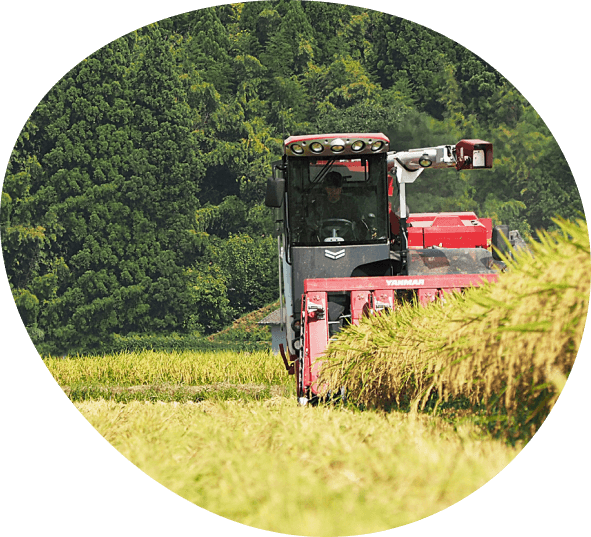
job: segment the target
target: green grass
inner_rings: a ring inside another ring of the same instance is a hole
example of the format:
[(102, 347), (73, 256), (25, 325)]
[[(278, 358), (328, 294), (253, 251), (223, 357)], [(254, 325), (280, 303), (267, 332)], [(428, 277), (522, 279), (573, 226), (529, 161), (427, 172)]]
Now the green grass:
[(404, 525), (438, 512), (465, 497), (488, 481), (510, 462), (519, 451), (500, 442), (481, 437), (468, 423), (456, 428), (438, 419), (417, 414), (362, 412), (335, 406), (299, 407), (294, 399), (278, 396), (262, 401), (205, 401), (198, 403), (148, 403), (136, 401), (125, 404), (102, 400), (80, 402), (75, 405), (97, 430), (128, 459), (160, 483), (190, 501), (221, 516), (261, 529), (297, 535), (333, 536), (371, 533)]
[(262, 400), (278, 395), (295, 396), (295, 384), (293, 378), (287, 375), (280, 358), (269, 351), (250, 352), (211, 352), (179, 351), (171, 352), (142, 351), (138, 352), (125, 352), (101, 356), (78, 356), (62, 358), (47, 357), (44, 361), (54, 377), (72, 401), (82, 401), (102, 399), (125, 403), (133, 401), (192, 402), (233, 399), (248, 400)]

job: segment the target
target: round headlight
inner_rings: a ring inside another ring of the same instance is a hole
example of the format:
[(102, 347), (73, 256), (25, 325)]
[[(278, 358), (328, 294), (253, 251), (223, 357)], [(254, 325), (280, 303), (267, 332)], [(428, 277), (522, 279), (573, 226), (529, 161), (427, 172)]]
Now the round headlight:
[(345, 148), (345, 141), (339, 138), (338, 139), (334, 139), (331, 144), (331, 150), (336, 153), (342, 152)]
[(381, 150), (384, 145), (384, 142), (380, 140), (379, 140), (372, 143), (371, 148), (372, 151), (377, 151)]
[(295, 143), (291, 145), (291, 150), (296, 154), (303, 154), (304, 150), (303, 146), (302, 145), (298, 143)]
[(365, 142), (361, 141), (362, 140), (357, 140), (351, 144), (351, 149), (354, 151), (362, 151), (365, 146)]
[(310, 145), (310, 149), (315, 153), (319, 153), (323, 151), (324, 147), (321, 143), (317, 142), (315, 142)]
[(419, 159), (419, 165), (424, 168), (429, 167), (432, 165), (432, 161), (429, 157), (427, 153), (424, 153)]

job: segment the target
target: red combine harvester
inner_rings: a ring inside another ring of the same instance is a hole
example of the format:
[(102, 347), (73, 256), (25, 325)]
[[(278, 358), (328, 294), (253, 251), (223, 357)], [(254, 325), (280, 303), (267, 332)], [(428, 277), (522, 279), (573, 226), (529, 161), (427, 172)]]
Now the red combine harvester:
[(361, 317), (387, 308), (394, 309), (397, 301), (416, 298), (422, 305), (435, 300), (450, 291), (478, 285), (483, 280), (495, 281), (500, 261), (491, 249), (491, 243), (504, 252), (507, 247), (502, 235), (509, 236), (506, 229), (492, 228), (491, 220), (469, 212), (408, 214), (406, 202), (406, 185), (414, 182), (425, 169), (454, 167), (458, 170), (491, 168), (493, 159), (492, 144), (481, 140), (462, 140), (454, 146), (448, 145), (397, 152), (389, 150), (389, 139), (381, 133), (292, 136), (285, 140), (283, 159), (273, 166), (273, 177), (267, 181), (266, 205), (277, 209), (279, 259), (280, 301), (282, 305), (282, 329), (285, 333), (285, 346), (280, 347), (286, 369), (296, 376), (298, 399), (303, 404), (317, 399), (317, 379), (322, 356), (331, 338), (347, 323), (358, 323)]

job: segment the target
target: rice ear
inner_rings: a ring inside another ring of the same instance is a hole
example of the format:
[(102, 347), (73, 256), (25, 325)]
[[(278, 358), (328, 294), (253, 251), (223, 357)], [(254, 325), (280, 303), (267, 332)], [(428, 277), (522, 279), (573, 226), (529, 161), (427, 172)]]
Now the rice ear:
[(539, 241), (530, 243), (530, 251), (516, 251), (509, 271), (500, 275), (498, 283), (447, 296), (445, 304), (433, 303), (425, 307), (404, 303), (391, 313), (365, 319), (358, 327), (351, 327), (340, 333), (338, 345), (329, 345), (326, 355), (330, 360), (341, 364), (340, 369), (346, 375), (331, 374), (332, 390), (345, 380), (352, 398), (369, 407), (385, 407), (395, 401), (400, 404), (403, 399), (412, 411), (425, 409), (430, 401), (437, 407), (440, 403), (464, 397), (475, 411), (486, 407), (489, 413), (498, 415), (497, 424), (525, 423), (535, 432), (552, 408), (573, 365), (582, 337), (588, 309), (591, 274), (588, 228), (584, 220), (572, 222), (557, 218), (558, 232), (538, 232)]

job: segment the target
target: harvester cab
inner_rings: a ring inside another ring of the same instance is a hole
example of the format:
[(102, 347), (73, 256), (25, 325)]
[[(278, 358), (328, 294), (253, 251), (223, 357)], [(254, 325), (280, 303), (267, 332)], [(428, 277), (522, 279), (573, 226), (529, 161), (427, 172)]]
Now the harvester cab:
[(296, 375), (298, 397), (304, 402), (315, 398), (318, 388), (316, 381), (323, 353), (330, 339), (347, 323), (357, 323), (362, 316), (386, 308), (394, 309), (398, 300), (417, 298), (422, 304), (442, 297), (445, 291), (456, 290), (496, 278), (498, 262), (491, 251), (493, 233), (491, 219), (480, 219), (472, 212), (408, 214), (406, 185), (414, 182), (425, 169), (452, 168), (463, 170), (492, 168), (492, 144), (482, 140), (462, 140), (454, 146), (446, 145), (398, 152), (390, 151), (390, 140), (382, 133), (291, 136), (285, 140), (283, 159), (273, 166), (273, 177), (267, 181), (266, 205), (275, 208), (278, 233), (281, 314), (285, 341), (281, 348), (286, 370)]

